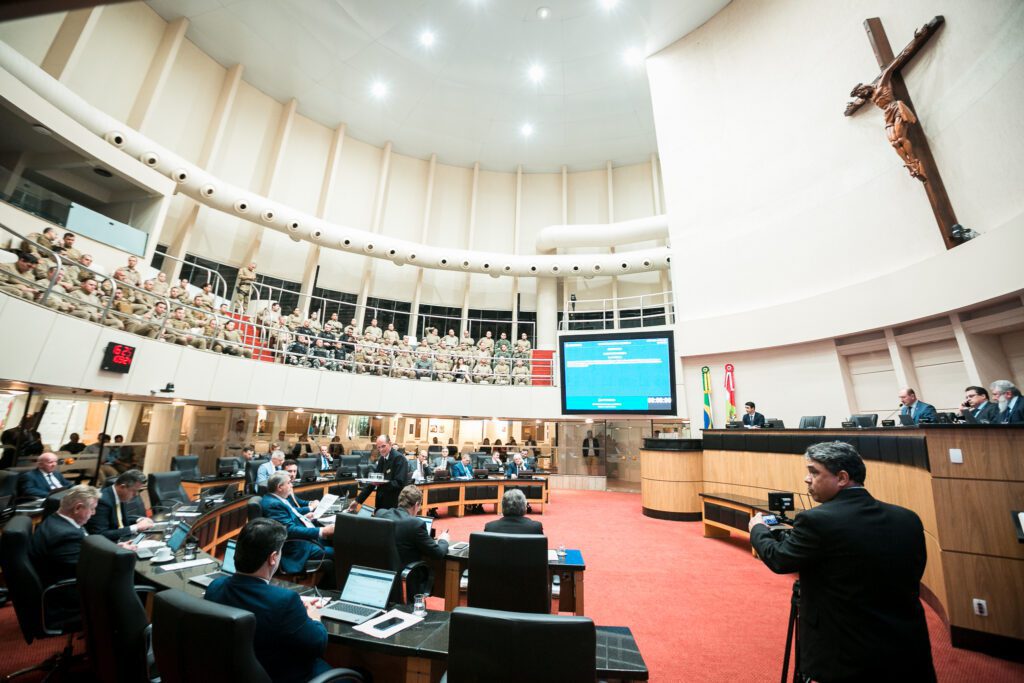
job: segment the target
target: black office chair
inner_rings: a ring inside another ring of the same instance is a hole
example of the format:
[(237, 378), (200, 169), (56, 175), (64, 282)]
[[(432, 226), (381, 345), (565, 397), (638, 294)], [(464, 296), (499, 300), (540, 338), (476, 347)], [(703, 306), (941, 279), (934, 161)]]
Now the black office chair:
[(246, 459), (239, 457), (221, 457), (217, 459), (217, 477), (233, 477), (236, 472), (245, 470)]
[(877, 427), (878, 419), (878, 414), (855, 414), (850, 416), (850, 421), (860, 428), (872, 428)]
[(247, 492), (254, 493), (256, 492), (256, 484), (255, 484), (258, 474), (259, 467), (269, 460), (265, 458), (255, 459), (248, 461), (245, 465), (245, 483)]
[(596, 629), (593, 621), (588, 617), (526, 614), (458, 606), (452, 613), (449, 628), (447, 671), (442, 680), (451, 683), (467, 681), (486, 681), (493, 683), (548, 680), (570, 683), (592, 683), (596, 678)]
[(338, 476), (355, 476), (358, 472), (361, 461), (361, 456), (354, 454), (352, 455), (344, 455), (340, 456), (340, 466), (338, 470)]
[(826, 416), (803, 416), (800, 418), (799, 429), (823, 429), (825, 425)]
[(359, 456), (361, 464), (369, 464), (370, 460), (371, 451), (367, 450), (353, 450), (350, 454)]
[(182, 472), (177, 471), (169, 472), (154, 472), (149, 475), (147, 483), (151, 506), (169, 509), (176, 503), (187, 504), (191, 502), (189, 497), (182, 485)]
[(195, 455), (185, 455), (183, 456), (173, 456), (171, 459), (171, 470), (181, 472), (183, 476), (198, 478), (202, 476), (199, 466), (199, 457)]
[(397, 572), (402, 580), (394, 582), (389, 602), (412, 603), (418, 586), (433, 586), (434, 572), (430, 565), (422, 560), (402, 566), (395, 541), (395, 528), (392, 520), (342, 513), (337, 515), (333, 540), (336, 584), (339, 588), (344, 586), (351, 568), (355, 565)]
[(525, 535), (479, 532), (474, 532), (470, 534), (469, 574), (470, 578), (467, 597), (468, 606), (519, 612), (551, 613), (551, 602), (548, 563), (548, 539), (542, 535)]
[(3, 574), (22, 634), (27, 644), (31, 644), (34, 640), (57, 636), (68, 636), (65, 646), (61, 651), (38, 664), (6, 675), (6, 680), (34, 671), (65, 671), (74, 663), (81, 660), (82, 656), (73, 654), (73, 635), (81, 630), (81, 620), (79, 614), (64, 614), (54, 619), (53, 610), (48, 614), (47, 608), (62, 597), (65, 603), (72, 598), (67, 592), (75, 589), (75, 579), (66, 579), (44, 589), (38, 575), (28, 556), (33, 526), (32, 519), (27, 516), (15, 516), (7, 523), (0, 538), (0, 570)]
[(247, 517), (247, 522), (264, 516), (262, 506), (262, 496), (254, 495), (249, 498), (246, 503)]
[[(256, 620), (251, 612), (219, 604), (189, 595), (179, 590), (172, 589), (159, 592), (154, 599), (153, 628), (153, 644), (162, 683), (191, 683), (195, 681), (219, 681), (223, 683), (270, 683), (270, 678), (257, 659), (253, 648)], [(331, 670), (313, 678), (309, 683), (329, 683), (335, 681), (364, 681), (363, 677), (353, 670), (340, 668)]]
[(91, 535), (83, 540), (77, 571), (77, 580), (81, 602), (88, 657), (97, 680), (115, 683), (159, 680), (150, 646), (151, 630), (144, 607), (138, 596), (139, 592), (155, 592), (151, 586), (134, 586), (136, 554), (99, 535)]

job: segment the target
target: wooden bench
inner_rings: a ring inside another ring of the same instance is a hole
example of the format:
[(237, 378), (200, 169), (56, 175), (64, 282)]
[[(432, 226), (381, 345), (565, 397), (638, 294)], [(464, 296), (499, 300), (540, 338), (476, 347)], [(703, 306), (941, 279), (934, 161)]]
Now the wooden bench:
[(702, 516), (704, 537), (715, 538), (728, 537), (732, 532), (736, 532), (749, 539), (748, 525), (751, 518), (758, 513), (771, 514), (767, 500), (749, 497), (736, 494), (718, 493), (700, 493), (702, 504)]

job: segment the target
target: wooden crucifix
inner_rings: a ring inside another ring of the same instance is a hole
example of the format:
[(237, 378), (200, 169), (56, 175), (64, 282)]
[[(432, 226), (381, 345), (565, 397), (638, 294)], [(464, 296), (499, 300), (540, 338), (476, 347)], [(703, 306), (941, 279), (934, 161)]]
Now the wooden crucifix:
[(944, 17), (937, 16), (916, 31), (912, 40), (899, 55), (894, 56), (880, 18), (865, 19), (864, 26), (881, 72), (870, 85), (859, 84), (852, 89), (851, 95), (854, 99), (846, 104), (845, 115), (850, 117), (869, 101), (882, 110), (888, 140), (903, 161), (911, 176), (922, 181), (945, 245), (948, 250), (961, 242), (951, 234), (958, 222), (925, 135), (913, 110), (913, 104), (902, 76), (901, 71), (944, 23)]

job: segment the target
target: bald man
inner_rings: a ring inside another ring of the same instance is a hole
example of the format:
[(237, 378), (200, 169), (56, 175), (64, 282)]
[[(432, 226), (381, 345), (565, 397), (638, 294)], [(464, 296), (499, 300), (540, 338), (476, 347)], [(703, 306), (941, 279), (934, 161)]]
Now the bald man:
[(18, 481), (19, 495), (40, 498), (45, 498), (55, 491), (71, 486), (70, 482), (63, 477), (61, 473), (57, 471), (58, 458), (53, 452), (46, 452), (37, 457), (36, 469), (20, 474)]

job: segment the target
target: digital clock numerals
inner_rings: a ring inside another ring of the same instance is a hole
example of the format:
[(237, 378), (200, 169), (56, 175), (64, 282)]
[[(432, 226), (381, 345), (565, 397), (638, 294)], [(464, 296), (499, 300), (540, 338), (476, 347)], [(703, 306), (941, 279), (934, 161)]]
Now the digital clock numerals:
[(123, 366), (130, 367), (135, 349), (133, 347), (121, 345), (115, 345), (112, 350), (111, 360), (114, 364)]

